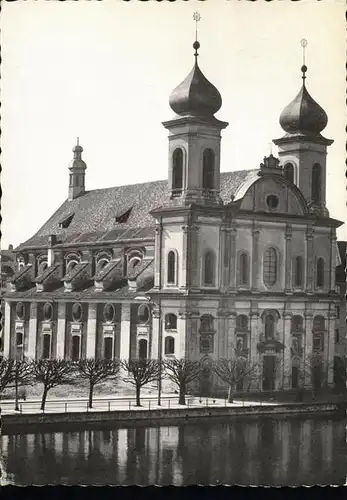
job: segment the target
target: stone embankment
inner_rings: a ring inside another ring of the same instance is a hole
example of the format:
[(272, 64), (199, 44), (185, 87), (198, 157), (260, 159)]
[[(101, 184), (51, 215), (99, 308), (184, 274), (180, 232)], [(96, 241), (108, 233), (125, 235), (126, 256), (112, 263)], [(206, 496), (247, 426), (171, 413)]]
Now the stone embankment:
[(290, 416), (303, 415), (334, 414), (343, 413), (346, 409), (346, 404), (336, 403), (305, 403), (277, 404), (263, 403), (262, 405), (254, 404), (245, 406), (237, 405), (196, 406), (192, 404), (185, 407), (177, 405), (171, 408), (155, 407), (151, 409), (143, 408), (123, 409), (107, 411), (100, 410), (96, 411), (91, 410), (87, 411), (34, 413), (11, 413), (2, 415), (2, 433), (23, 432), (36, 432), (42, 428), (51, 428), (64, 430), (70, 426), (81, 429), (95, 427), (102, 425), (108, 426), (130, 424), (137, 422), (147, 424), (172, 424), (212, 418), (231, 419), (237, 417)]

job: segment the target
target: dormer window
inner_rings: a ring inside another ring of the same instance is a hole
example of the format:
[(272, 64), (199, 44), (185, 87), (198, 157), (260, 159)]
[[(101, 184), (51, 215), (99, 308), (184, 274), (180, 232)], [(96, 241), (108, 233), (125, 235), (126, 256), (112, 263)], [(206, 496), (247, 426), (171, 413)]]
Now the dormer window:
[(131, 213), (132, 209), (132, 207), (129, 208), (129, 209), (122, 213), (116, 216), (115, 219), (117, 223), (123, 224), (127, 222)]
[(66, 272), (66, 273), (70, 273), (77, 265), (79, 263), (75, 260), (71, 260), (67, 263)]
[(59, 222), (58, 225), (59, 228), (68, 228), (74, 217), (74, 213), (72, 214), (71, 214)]
[(38, 276), (39, 276), (44, 273), (45, 270), (47, 269), (48, 265), (47, 261), (43, 261), (39, 264), (38, 271)]

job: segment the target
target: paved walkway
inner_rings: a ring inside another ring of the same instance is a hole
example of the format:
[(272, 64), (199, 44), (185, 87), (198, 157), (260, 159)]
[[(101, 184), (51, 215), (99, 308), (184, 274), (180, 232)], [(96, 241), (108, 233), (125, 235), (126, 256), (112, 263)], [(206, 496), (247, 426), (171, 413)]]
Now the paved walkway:
[[(184, 408), (184, 406), (178, 404), (178, 394), (164, 394), (161, 399), (161, 406), (157, 405), (157, 395), (141, 397), (141, 407), (136, 407), (136, 401), (134, 397), (109, 397), (105, 396), (99, 397), (93, 399), (93, 409), (88, 408), (88, 398), (47, 399), (45, 413), (89, 412), (106, 411), (112, 411), (147, 410)], [(248, 401), (236, 400), (232, 403), (227, 403), (226, 399), (212, 398), (200, 398), (192, 396), (187, 396), (185, 408), (214, 407), (243, 407), (268, 405), (277, 406), (279, 402), (270, 402)], [(40, 409), (41, 403), (41, 399), (33, 399), (19, 402), (19, 411), (15, 411), (15, 400), (0, 401), (1, 412), (3, 415), (10, 414), (27, 413), (25, 414), (42, 413)]]

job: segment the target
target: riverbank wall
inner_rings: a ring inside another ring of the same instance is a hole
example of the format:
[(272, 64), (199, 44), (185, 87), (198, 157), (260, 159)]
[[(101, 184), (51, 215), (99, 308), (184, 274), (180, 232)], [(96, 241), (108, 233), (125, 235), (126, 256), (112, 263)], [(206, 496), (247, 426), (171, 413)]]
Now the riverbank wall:
[(16, 432), (34, 432), (43, 428), (54, 428), (54, 430), (62, 430), (70, 426), (81, 429), (85, 429), (100, 425), (105, 425), (109, 426), (141, 422), (147, 424), (163, 424), (168, 423), (172, 424), (214, 418), (232, 419), (237, 417), (256, 416), (263, 417), (307, 415), (328, 414), (343, 414), (346, 410), (345, 405), (333, 403), (313, 403), (307, 404), (264, 405), (260, 406), (234, 407), (219, 407), (179, 408), (145, 409), (109, 411), (72, 412), (64, 413), (31, 413), (2, 415), (2, 434), (9, 434)]

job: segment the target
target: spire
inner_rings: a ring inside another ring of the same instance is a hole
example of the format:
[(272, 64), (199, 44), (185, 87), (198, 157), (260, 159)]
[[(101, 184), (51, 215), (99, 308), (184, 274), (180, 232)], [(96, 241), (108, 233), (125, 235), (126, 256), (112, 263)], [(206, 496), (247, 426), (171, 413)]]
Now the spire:
[(85, 192), (85, 173), (87, 166), (82, 157), (83, 148), (79, 143), (79, 137), (77, 137), (77, 143), (72, 150), (73, 154), (73, 158), (69, 166), (70, 173), (69, 190), (69, 201), (77, 197)]
[(197, 26), (201, 18), (199, 13), (195, 11), (193, 18), (196, 24), (195, 35), (195, 42), (193, 43), (195, 63), (193, 68), (183, 82), (174, 89), (170, 97), (169, 104), (174, 112), (181, 116), (192, 116), (213, 119), (215, 114), (219, 110), (222, 104), (221, 96), (219, 92), (213, 84), (209, 82), (200, 69), (197, 60), (200, 44), (198, 40), (198, 33)]
[(305, 84), (307, 68), (305, 61), (305, 51), (307, 44), (306, 40), (302, 38), (301, 43), (303, 51), (303, 64), (301, 68), (303, 82), (301, 90), (292, 102), (284, 108), (280, 116), (280, 125), (288, 134), (295, 135), (299, 134), (309, 136), (320, 136), (320, 132), (326, 127), (328, 120), (327, 116), (324, 110), (311, 96), (308, 92)]

